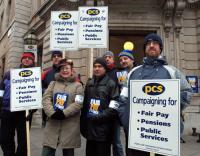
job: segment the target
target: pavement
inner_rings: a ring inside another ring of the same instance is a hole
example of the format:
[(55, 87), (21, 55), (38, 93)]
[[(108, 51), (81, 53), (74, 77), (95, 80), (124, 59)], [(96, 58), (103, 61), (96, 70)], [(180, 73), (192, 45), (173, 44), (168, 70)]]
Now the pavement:
[[(32, 122), (32, 127), (30, 131), (31, 149), (31, 156), (41, 156), (42, 147), (43, 133), (43, 128), (41, 128), (41, 118), (39, 117), (34, 117), (33, 124)], [(183, 136), (183, 137), (186, 142), (187, 143), (181, 143), (181, 156), (200, 156), (200, 143), (197, 143), (198, 137), (199, 136), (192, 136), (192, 131), (191, 133)], [(75, 156), (85, 156), (85, 144), (86, 142), (84, 138), (82, 138), (82, 143), (81, 148), (79, 148), (75, 150)], [(121, 140), (124, 148), (125, 142), (125, 140), (123, 130), (121, 130)], [(56, 152), (56, 156), (62, 156), (62, 152), (59, 148)], [(0, 156), (3, 156), (1, 149), (0, 150)]]

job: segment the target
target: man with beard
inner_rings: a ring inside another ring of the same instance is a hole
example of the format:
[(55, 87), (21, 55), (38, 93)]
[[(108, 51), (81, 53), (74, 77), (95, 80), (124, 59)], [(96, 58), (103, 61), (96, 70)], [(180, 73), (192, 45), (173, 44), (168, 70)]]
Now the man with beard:
[[(142, 65), (132, 69), (129, 73), (126, 86), (124, 86), (120, 95), (120, 99), (119, 114), (121, 121), (125, 130), (127, 142), (128, 140), (129, 118), (130, 104), (129, 99), (130, 87), (130, 81), (133, 80), (157, 79), (180, 79), (181, 98), (180, 102), (181, 106), (181, 111), (189, 105), (191, 98), (191, 88), (186, 79), (184, 75), (176, 68), (172, 66), (167, 65), (167, 63), (165, 59), (161, 56), (161, 53), (163, 49), (163, 43), (161, 37), (156, 34), (153, 33), (146, 36), (144, 42), (144, 49), (146, 56), (143, 60), (143, 64)], [(147, 152), (133, 149), (128, 149), (127, 154), (129, 156), (147, 156), (151, 155)], [(137, 87), (136, 89), (133, 91), (137, 91)], [(182, 124), (182, 119), (181, 122)]]

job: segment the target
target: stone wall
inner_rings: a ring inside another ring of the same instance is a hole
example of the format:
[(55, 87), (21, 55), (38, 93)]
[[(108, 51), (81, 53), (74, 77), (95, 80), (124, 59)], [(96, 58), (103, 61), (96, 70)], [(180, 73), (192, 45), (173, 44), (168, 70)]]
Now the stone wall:
[[(31, 13), (30, 11), (31, 5), (31, 1), (29, 0), (17, 0), (13, 1), (10, 1), (11, 3), (11, 7), (8, 7), (12, 10), (9, 14), (5, 15), (5, 19), (9, 19), (9, 23), (7, 24), (6, 25), (6, 20), (3, 21), (3, 28), (4, 32), (2, 32), (3, 36), (1, 36), (0, 45), (2, 51), (1, 56), (5, 55), (5, 71), (10, 70), (8, 69), (13, 68), (19, 66), (20, 62), (21, 53), (23, 52), (24, 46), (24, 39), (23, 39), (25, 34), (28, 30), (28, 25), (30, 18)], [(7, 8), (6, 6), (6, 2), (8, 3), (9, 1), (4, 1), (5, 5), (4, 7)], [(6, 8), (4, 13), (5, 14), (6, 12)], [(1, 10), (2, 8), (4, 6), (1, 6)], [(7, 25), (7, 27), (4, 26)]]

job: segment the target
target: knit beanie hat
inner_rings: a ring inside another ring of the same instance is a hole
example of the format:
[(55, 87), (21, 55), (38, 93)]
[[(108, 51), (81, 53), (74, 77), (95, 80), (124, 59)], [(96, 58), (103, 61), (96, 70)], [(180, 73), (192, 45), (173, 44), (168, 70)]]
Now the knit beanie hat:
[(121, 51), (118, 56), (120, 59), (121, 56), (125, 56), (131, 59), (132, 60), (134, 60), (133, 54), (131, 53), (133, 53), (134, 45), (133, 43), (128, 41), (129, 42), (125, 42), (124, 45), (124, 50)]
[(112, 51), (107, 51), (101, 56), (103, 57), (110, 56), (114, 57), (114, 55)]
[(159, 43), (161, 52), (162, 52), (163, 48), (163, 44), (162, 40), (159, 35), (155, 34), (156, 33), (152, 33), (148, 35), (147, 35), (144, 40), (144, 50), (145, 50), (147, 43), (151, 41), (157, 41)]
[(100, 57), (96, 59), (93, 64), (94, 65), (97, 63), (101, 64), (107, 71), (107, 67), (106, 60), (102, 57)]
[(62, 58), (62, 52), (57, 50), (53, 51), (52, 52), (51, 57), (52, 59), (55, 54), (56, 54), (61, 56)]
[(35, 61), (35, 57), (34, 53), (30, 52), (24, 52), (22, 55), (21, 60), (22, 62), (22, 59), (28, 57), (32, 59), (34, 63)]

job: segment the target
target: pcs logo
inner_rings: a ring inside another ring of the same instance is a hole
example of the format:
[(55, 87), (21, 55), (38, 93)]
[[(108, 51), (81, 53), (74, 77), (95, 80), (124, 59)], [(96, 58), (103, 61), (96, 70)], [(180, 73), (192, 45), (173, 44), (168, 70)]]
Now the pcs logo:
[(33, 49), (35, 47), (31, 45), (28, 46), (29, 49)]
[(72, 15), (68, 13), (63, 13), (59, 15), (59, 18), (63, 20), (67, 20), (71, 18)]
[(156, 83), (149, 83), (145, 85), (144, 85), (142, 89), (145, 94), (152, 95), (158, 95), (162, 94), (165, 90), (165, 88), (162, 84)]
[(96, 9), (88, 9), (86, 13), (89, 15), (94, 16), (99, 14), (100, 12), (100, 10)]
[(24, 70), (20, 72), (19, 71), (19, 76), (23, 77), (27, 77), (32, 75), (34, 73), (30, 70)]

